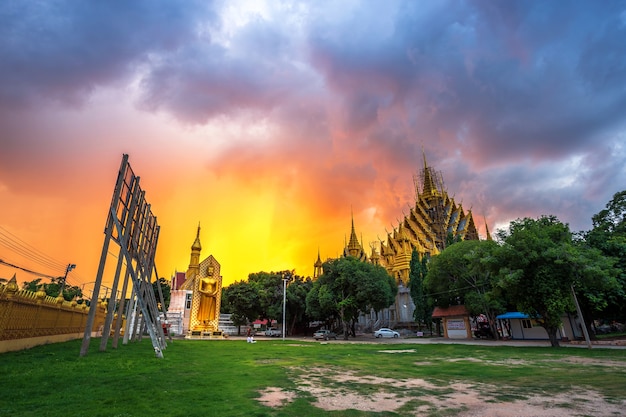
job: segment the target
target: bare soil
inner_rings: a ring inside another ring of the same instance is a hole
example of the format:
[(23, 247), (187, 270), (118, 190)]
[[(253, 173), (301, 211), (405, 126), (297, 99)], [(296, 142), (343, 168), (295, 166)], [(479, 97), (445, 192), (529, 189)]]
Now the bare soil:
[[(275, 387), (268, 387), (260, 392), (259, 401), (269, 407), (282, 407), (300, 396), (314, 397), (313, 405), (323, 410), (334, 411), (353, 409), (362, 411), (393, 412), (408, 416), (423, 416), (432, 413), (465, 417), (559, 417), (582, 416), (612, 417), (624, 415), (626, 408), (626, 400), (616, 401), (607, 401), (598, 393), (591, 390), (581, 388), (555, 395), (517, 395), (514, 388), (484, 384), (466, 383), (462, 381), (452, 381), (446, 386), (437, 385), (422, 379), (397, 379), (372, 376), (358, 376), (341, 369), (324, 368), (302, 369), (295, 368), (291, 370), (294, 389), (288, 391)], [(594, 364), (608, 367), (623, 366), (623, 363), (609, 362), (605, 363), (593, 360)]]

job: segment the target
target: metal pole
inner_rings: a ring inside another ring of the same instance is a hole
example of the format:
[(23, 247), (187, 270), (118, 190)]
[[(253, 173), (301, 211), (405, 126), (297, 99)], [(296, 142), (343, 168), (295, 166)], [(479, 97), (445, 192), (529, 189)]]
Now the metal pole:
[(580, 306), (579, 305), (575, 291), (573, 285), (571, 285), (571, 290), (577, 311), (578, 314), (581, 322), (581, 326), (589, 349), (591, 349), (592, 345), (590, 339), (585, 323)]
[(286, 308), (286, 283), (288, 279), (287, 278), (283, 278), (283, 309), (282, 330), (282, 336), (283, 342), (285, 339), (285, 328)]
[(128, 155), (124, 153), (118, 175), (117, 180), (107, 218), (105, 232), (105, 236), (100, 261), (93, 290), (88, 316), (80, 352), (80, 356), (83, 357), (87, 354), (90, 342), (98, 301), (98, 297), (107, 256), (110, 241), (112, 237), (113, 229), (113, 224), (112, 220), (115, 216), (115, 210), (120, 196), (128, 159)]
[(63, 297), (63, 292), (66, 285), (67, 274), (77, 266), (74, 264), (68, 264), (66, 268), (66, 269), (62, 284), (60, 289), (59, 296)]

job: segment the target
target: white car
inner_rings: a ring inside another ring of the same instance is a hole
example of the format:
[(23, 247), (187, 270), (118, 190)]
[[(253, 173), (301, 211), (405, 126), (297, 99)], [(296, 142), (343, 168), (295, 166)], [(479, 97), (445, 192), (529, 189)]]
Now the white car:
[(386, 337), (389, 338), (397, 338), (401, 335), (399, 333), (388, 328), (381, 328), (373, 333), (376, 338)]
[(270, 328), (265, 331), (265, 336), (272, 337), (280, 337), (282, 334), (281, 330), (274, 328)]

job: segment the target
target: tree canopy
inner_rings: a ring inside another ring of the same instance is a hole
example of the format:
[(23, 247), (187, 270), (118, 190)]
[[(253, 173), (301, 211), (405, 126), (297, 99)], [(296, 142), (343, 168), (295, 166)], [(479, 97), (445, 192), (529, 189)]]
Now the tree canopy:
[(238, 327), (250, 323), (260, 317), (261, 308), (259, 295), (255, 285), (245, 281), (238, 281), (223, 289), (222, 298), (222, 308), (224, 312), (231, 314), (231, 319), (234, 325)]
[[(59, 277), (57, 278), (52, 278), (49, 283), (42, 283), (42, 278), (37, 278), (31, 281), (23, 282), (22, 288), (36, 293), (39, 289), (43, 289), (47, 296), (58, 297), (59, 293), (60, 293), (64, 277)], [(74, 285), (74, 286), (65, 285), (63, 288), (63, 297), (66, 301), (70, 301), (76, 298), (82, 298), (82, 291), (80, 287)], [(79, 303), (83, 301), (79, 300)]]
[(359, 313), (365, 313), (372, 309), (378, 311), (390, 306), (394, 302), (397, 291), (396, 283), (383, 267), (369, 263), (362, 262), (355, 258), (348, 256), (325, 262), (323, 266), (323, 273), (314, 283), (306, 299), (308, 315), (319, 320), (327, 320), (331, 318), (339, 318), (343, 325), (344, 338), (347, 339), (350, 333), (350, 327), (358, 318)]
[(604, 255), (613, 259), (617, 270), (615, 285), (606, 291), (590, 291), (584, 295), (582, 302), (587, 308), (588, 304), (597, 307), (600, 300), (606, 302), (601, 311), (604, 316), (614, 319), (626, 319), (626, 190), (614, 194), (612, 200), (608, 202), (605, 208), (592, 217), (593, 228), (583, 236), (584, 242), (590, 246), (597, 249)]
[(508, 231), (501, 231), (497, 234), (503, 243), (497, 252), (498, 261), (500, 265), (498, 285), (502, 287), (508, 300), (520, 310), (533, 318), (545, 328), (552, 346), (559, 346), (556, 334), (562, 323), (563, 314), (574, 310), (573, 300), (571, 294), (572, 288), (576, 285), (580, 285), (582, 278), (600, 279), (610, 276), (610, 270), (601, 258), (596, 258), (574, 244), (569, 227), (561, 222), (554, 216), (543, 216), (537, 219), (524, 218), (511, 222)]
[[(496, 265), (494, 257), (494, 253), (498, 247), (497, 243), (493, 241), (468, 240), (459, 242), (449, 246), (431, 260), (425, 282), (425, 286), (434, 304), (441, 307), (447, 307), (451, 305), (464, 304), (471, 315), (476, 316), (484, 314), (489, 318), (490, 326), (494, 326), (496, 315), (505, 311), (505, 304), (500, 289), (494, 283)], [(494, 327), (491, 333), (497, 334)]]

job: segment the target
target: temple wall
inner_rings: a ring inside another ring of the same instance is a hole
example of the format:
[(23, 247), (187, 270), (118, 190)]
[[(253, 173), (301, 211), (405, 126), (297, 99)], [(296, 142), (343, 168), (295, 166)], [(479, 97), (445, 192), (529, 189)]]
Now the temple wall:
[[(52, 343), (82, 338), (87, 321), (89, 308), (84, 304), (78, 304), (74, 301), (70, 302), (48, 296), (41, 292), (36, 293), (24, 290), (18, 290), (8, 285), (0, 285), (0, 353), (24, 349), (43, 344)], [(105, 309), (103, 307), (98, 309), (94, 322), (94, 329), (100, 329), (104, 321)]]

